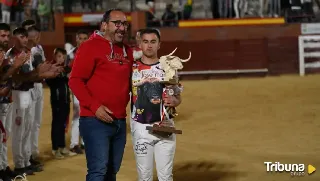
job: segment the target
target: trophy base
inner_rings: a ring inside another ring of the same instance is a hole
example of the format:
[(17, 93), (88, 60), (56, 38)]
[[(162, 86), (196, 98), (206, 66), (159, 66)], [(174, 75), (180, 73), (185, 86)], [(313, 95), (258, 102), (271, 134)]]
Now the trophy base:
[(167, 126), (162, 126), (155, 124), (152, 126), (147, 126), (146, 129), (153, 132), (165, 133), (170, 134), (174, 133), (177, 134), (182, 134), (182, 130), (178, 130), (173, 127)]

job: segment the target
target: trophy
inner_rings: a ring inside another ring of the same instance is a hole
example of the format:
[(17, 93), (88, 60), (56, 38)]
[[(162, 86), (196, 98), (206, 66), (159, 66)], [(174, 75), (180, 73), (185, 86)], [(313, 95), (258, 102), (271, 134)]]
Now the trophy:
[[(171, 96), (178, 95), (182, 91), (182, 87), (180, 83), (179, 82), (178, 75), (177, 71), (182, 69), (183, 67), (182, 63), (189, 61), (191, 58), (191, 51), (189, 54), (189, 58), (187, 59), (181, 59), (178, 57), (173, 55), (177, 48), (175, 48), (175, 50), (171, 53), (169, 55), (161, 56), (159, 60), (161, 69), (164, 71), (165, 75), (164, 79), (159, 82), (163, 84), (164, 84), (163, 95), (162, 94), (163, 97), (167, 95)], [(154, 133), (164, 136), (169, 136), (173, 134), (173, 133), (178, 134), (182, 134), (182, 130), (178, 130), (175, 128), (171, 119), (177, 116), (178, 114), (175, 107), (168, 107), (163, 104), (162, 103), (161, 114), (161, 118), (160, 123), (156, 124), (152, 126), (147, 126), (146, 129)]]

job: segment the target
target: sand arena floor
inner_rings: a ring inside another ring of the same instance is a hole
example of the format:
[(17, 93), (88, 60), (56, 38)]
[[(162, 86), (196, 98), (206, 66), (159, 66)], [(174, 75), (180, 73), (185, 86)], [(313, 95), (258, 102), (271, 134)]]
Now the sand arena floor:
[[(184, 131), (177, 139), (177, 146), (174, 170), (174, 181), (214, 181), (218, 180), (229, 181), (282, 181), (299, 179), (309, 181), (320, 180), (320, 172), (298, 178), (292, 178), (289, 173), (267, 173), (263, 161), (279, 161), (283, 163), (300, 163), (311, 164), (320, 169), (320, 95), (320, 75), (301, 78), (297, 76), (284, 76), (278, 77), (223, 80), (193, 81), (184, 81), (185, 90), (183, 94), (183, 104), (178, 108), (179, 116), (176, 121), (176, 126)], [(41, 154), (45, 162), (44, 171), (33, 176), (28, 176), (28, 181), (85, 181), (86, 169), (85, 157), (81, 155), (63, 160), (52, 160), (51, 155), (51, 143), (50, 139), (51, 115), (49, 100), (49, 90), (46, 89), (42, 124), (40, 136), (40, 143)], [(132, 135), (128, 134), (125, 154), (121, 170), (118, 176), (118, 181), (134, 181), (136, 177), (136, 171), (131, 139)], [(9, 152), (11, 160), (11, 146)]]

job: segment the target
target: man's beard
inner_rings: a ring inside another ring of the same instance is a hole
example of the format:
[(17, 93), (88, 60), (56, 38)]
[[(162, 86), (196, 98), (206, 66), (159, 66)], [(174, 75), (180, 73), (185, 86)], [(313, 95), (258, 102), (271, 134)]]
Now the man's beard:
[(8, 48), (9, 42), (5, 41), (6, 42), (0, 42), (0, 44), (6, 48)]

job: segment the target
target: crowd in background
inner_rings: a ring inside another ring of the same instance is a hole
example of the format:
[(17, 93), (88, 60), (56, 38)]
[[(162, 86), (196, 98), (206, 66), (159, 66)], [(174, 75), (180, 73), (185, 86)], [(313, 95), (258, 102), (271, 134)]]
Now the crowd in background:
[(2, 10), (1, 16), (0, 14), (3, 23), (5, 23), (13, 25), (17, 27), (18, 26), (26, 19), (33, 19), (35, 20), (37, 24), (41, 25), (41, 30), (44, 31), (48, 30), (50, 26), (50, 20), (52, 17), (52, 7), (51, 9), (53, 2), (50, 0), (1, 0), (1, 12)]
[[(287, 18), (287, 21), (290, 22), (317, 21), (316, 18), (317, 13), (314, 9), (320, 10), (320, 0), (210, 0), (211, 11), (213, 20), (214, 19), (237, 18), (256, 17), (262, 18), (267, 17), (283, 17)], [(179, 1), (181, 7), (178, 11), (174, 11), (172, 4), (168, 4), (164, 13), (162, 17), (162, 26), (176, 26), (178, 20), (183, 19), (189, 19), (192, 17), (193, 3), (191, 0), (184, 2), (180, 0)], [(151, 27), (154, 24), (149, 23)]]
[[(171, 27), (177, 26), (179, 20), (185, 20), (192, 19), (197, 12), (202, 11), (209, 10), (213, 19), (235, 18), (258, 17), (286, 17), (288, 22), (304, 22), (317, 21), (317, 13), (320, 8), (320, 0), (201, 0), (197, 1), (191, 0), (175, 0), (166, 4), (165, 8), (158, 6), (159, 2), (166, 2), (163, 0), (145, 0), (145, 5), (143, 8), (137, 7), (137, 2), (136, 0), (133, 9), (143, 10), (146, 11), (147, 23), (147, 27)], [(126, 1), (129, 3), (132, 0), (1, 0), (1, 8), (2, 12), (0, 15), (3, 22), (18, 25), (25, 19), (34, 19), (40, 25), (42, 31), (48, 30), (52, 24), (53, 16), (54, 11), (60, 11), (66, 13), (91, 12), (97, 12), (102, 11), (107, 8), (116, 8), (118, 3)], [(195, 4), (201, 1), (204, 1), (203, 9), (195, 9)]]
[[(102, 9), (102, 4), (103, 0), (80, 0), (81, 8), (82, 8), (82, 12), (86, 11), (86, 9), (89, 9), (90, 13), (91, 12), (101, 11)], [(63, 0), (63, 5), (65, 14), (66, 13), (73, 13), (72, 8), (77, 1), (79, 1), (79, 0)]]
[(295, 13), (296, 16), (307, 16), (314, 15), (314, 5), (317, 5), (319, 9), (319, 0), (210, 0), (212, 9), (212, 16), (215, 18), (232, 18), (255, 17), (277, 17), (282, 16), (282, 17), (290, 15), (290, 13)]

